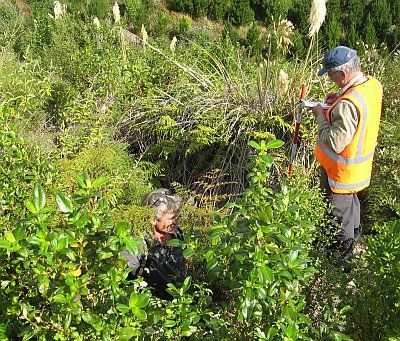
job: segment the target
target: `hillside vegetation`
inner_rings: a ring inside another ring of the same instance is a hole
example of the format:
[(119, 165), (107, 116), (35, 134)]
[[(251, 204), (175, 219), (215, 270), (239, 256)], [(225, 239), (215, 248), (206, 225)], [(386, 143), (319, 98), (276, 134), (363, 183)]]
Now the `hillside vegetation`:
[[(398, 317), (400, 313), (400, 129), (399, 114), (400, 54), (395, 50), (399, 20), (397, 1), (371, 1), (366, 8), (356, 1), (347, 1), (345, 15), (340, 15), (346, 6), (341, 1), (328, 1), (328, 17), (319, 34), (307, 38), (309, 2), (285, 1), (183, 1), (120, 0), (118, 17), (110, 1), (68, 1), (65, 9), (55, 13), (53, 1), (5, 1), (0, 4), (0, 340), (400, 340)], [(326, 78), (316, 76), (323, 50), (340, 42), (347, 42), (358, 48), (364, 70), (380, 79), (384, 86), (384, 106), (371, 186), (362, 198), (362, 224), (364, 232), (348, 273), (342, 271), (324, 254), (336, 227), (327, 218), (328, 207), (319, 189), (317, 165), (312, 152), (317, 133), (314, 118), (305, 112), (301, 129), (301, 143), (292, 177), (287, 172), (294, 109), (303, 83), (307, 85), (310, 98), (318, 99), (334, 89)], [(127, 281), (129, 268), (120, 255), (121, 250), (138, 251), (144, 233), (151, 231), (151, 210), (140, 205), (144, 195), (156, 187), (169, 187), (185, 199), (180, 219), (186, 240), (181, 245), (191, 271), (181, 287), (169, 286), (174, 299), (168, 302), (153, 296), (143, 280)], [(351, 31), (342, 29), (352, 17), (357, 18)], [(368, 12), (371, 24), (360, 28)], [(207, 16), (220, 22), (195, 18)], [(170, 9), (188, 12), (180, 15)], [(388, 26), (380, 26), (384, 17)], [(294, 22), (294, 29), (284, 18)]]

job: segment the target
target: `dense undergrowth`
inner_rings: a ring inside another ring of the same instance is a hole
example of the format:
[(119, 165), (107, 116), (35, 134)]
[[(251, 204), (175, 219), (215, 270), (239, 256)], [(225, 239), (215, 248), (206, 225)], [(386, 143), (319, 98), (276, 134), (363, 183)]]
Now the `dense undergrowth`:
[[(372, 183), (364, 202), (363, 228), (367, 233), (354, 260), (351, 274), (341, 272), (322, 256), (324, 241), (331, 232), (324, 213), (327, 208), (318, 189), (316, 171), (311, 151), (316, 131), (312, 117), (305, 117), (296, 171), (292, 178), (286, 178), (286, 150), (290, 136), (292, 113), (301, 81), (310, 83), (310, 96), (319, 98), (331, 88), (326, 80), (315, 78), (317, 50), (312, 49), (310, 64), (301, 58), (285, 60), (285, 49), (260, 62), (248, 50), (232, 42), (228, 35), (200, 29), (186, 17), (177, 17), (155, 4), (147, 15), (141, 10), (151, 3), (127, 0), (120, 24), (114, 23), (108, 11), (71, 1), (67, 16), (57, 20), (49, 16), (53, 3), (31, 1), (33, 17), (23, 18), (12, 3), (0, 3), (0, 198), (0, 339), (20, 340), (178, 340), (183, 338), (214, 340), (386, 340), (399, 338), (399, 268), (400, 126), (398, 121), (399, 55), (386, 55), (360, 43), (366, 70), (381, 79), (385, 89), (383, 117)], [(186, 200), (180, 219), (187, 238), (182, 246), (191, 271), (182, 288), (171, 287), (174, 298), (170, 303), (153, 297), (143, 281), (127, 282), (128, 267), (119, 256), (120, 250), (139, 248), (142, 233), (150, 228), (151, 211), (139, 205), (144, 194), (157, 186), (171, 187)], [(144, 46), (140, 37), (134, 45), (124, 30), (130, 23), (136, 33), (146, 23), (150, 37)], [(169, 34), (178, 36), (177, 46), (171, 50)], [(101, 18), (99, 29), (92, 21), (94, 14)], [(288, 72), (288, 80), (282, 83), (282, 71)]]

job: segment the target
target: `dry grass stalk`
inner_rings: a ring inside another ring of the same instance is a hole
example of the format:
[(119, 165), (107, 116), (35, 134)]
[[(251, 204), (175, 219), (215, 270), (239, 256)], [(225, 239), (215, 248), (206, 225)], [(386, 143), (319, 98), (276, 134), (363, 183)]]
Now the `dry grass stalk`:
[(119, 23), (120, 21), (120, 11), (119, 6), (117, 2), (118, 1), (116, 1), (113, 6), (112, 8), (114, 20), (115, 23)]
[(309, 28), (309, 34), (308, 32), (309, 37), (311, 37), (315, 35), (320, 29), (325, 19), (326, 15), (326, 0), (313, 0), (310, 13), (309, 20), (310, 27)]

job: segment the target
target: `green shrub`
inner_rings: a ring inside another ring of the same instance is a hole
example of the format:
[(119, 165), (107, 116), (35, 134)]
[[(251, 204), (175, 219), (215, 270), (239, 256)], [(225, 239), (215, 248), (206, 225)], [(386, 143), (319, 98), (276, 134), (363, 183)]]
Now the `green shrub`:
[(140, 204), (143, 196), (151, 190), (150, 184), (150, 180), (153, 174), (149, 174), (142, 170), (139, 166), (135, 165), (133, 161), (127, 153), (123, 145), (113, 142), (109, 142), (92, 147), (86, 148), (75, 157), (69, 160), (67, 159), (61, 160), (59, 164), (62, 178), (62, 183), (65, 188), (72, 189), (75, 182), (76, 177), (82, 173), (86, 173), (92, 178), (96, 178), (102, 176), (107, 177), (108, 183), (104, 195), (112, 205), (123, 204)]
[(309, 254), (315, 230), (323, 215), (323, 210), (314, 210), (315, 216), (310, 212), (311, 201), (319, 200), (315, 193), (302, 190), (297, 186), (282, 185), (281, 191), (275, 193), (265, 185), (273, 162), (273, 158), (265, 153), (269, 150), (281, 146), (281, 142), (273, 141), (267, 144), (250, 142), (257, 151), (249, 187), (245, 192), (241, 200), (232, 205), (233, 212), (211, 228), (209, 236), (211, 245), (205, 252), (205, 257), (209, 271), (216, 281), (229, 289), (232, 296), (239, 298), (234, 302), (237, 307), (236, 318), (247, 323), (247, 334), (267, 340), (284, 339), (306, 339), (312, 331), (311, 322), (305, 313), (304, 291), (315, 271)]
[(255, 22), (253, 22), (247, 34), (246, 41), (249, 47), (252, 54), (258, 56), (261, 54), (261, 50), (263, 47), (263, 43), (261, 34), (261, 30)]
[(250, 4), (250, 0), (233, 0), (232, 11), (229, 17), (233, 24), (238, 25), (242, 25), (247, 24), (253, 21), (254, 19), (254, 11), (251, 7)]
[(93, 180), (87, 177), (78, 177), (78, 191), (71, 197), (59, 192), (55, 196), (58, 212), (46, 205), (48, 197), (41, 186), (35, 186), (33, 198), (25, 202), (30, 214), (17, 225), (0, 233), (0, 279), (2, 287), (0, 294), (0, 319), (9, 339), (14, 339), (18, 337), (60, 340), (98, 340), (111, 339), (130, 340), (133, 336), (140, 340), (151, 336), (157, 339), (180, 339), (190, 336), (198, 337), (217, 328), (221, 324), (218, 316), (209, 309), (210, 292), (201, 285), (191, 283), (190, 276), (185, 280), (181, 288), (170, 286), (169, 290), (175, 299), (167, 303), (152, 297), (144, 282), (140, 278), (134, 282), (126, 282), (128, 271), (125, 261), (120, 258), (120, 252), (125, 249), (136, 253), (141, 241), (132, 237), (131, 227), (125, 223), (113, 224), (110, 219), (108, 202), (98, 194), (106, 179), (101, 177)]
[(210, 2), (210, 7), (209, 11), (210, 15), (213, 19), (220, 20), (224, 20), (232, 10), (233, 1), (231, 0), (215, 0)]
[(30, 195), (30, 190), (35, 182), (50, 186), (54, 183), (57, 176), (55, 169), (49, 161), (46, 155), (36, 148), (27, 146), (21, 138), (14, 131), (7, 120), (0, 116), (0, 154), (1, 158), (0, 177), (0, 226), (9, 223), (12, 225), (23, 218), (25, 214), (24, 202)]
[(366, 242), (365, 251), (361, 258), (358, 271), (354, 276), (357, 289), (350, 299), (349, 302), (352, 307), (350, 315), (351, 321), (348, 325), (350, 335), (356, 335), (362, 339), (366, 338), (376, 340), (391, 340), (391, 338), (400, 337), (398, 326), (398, 317), (400, 313), (400, 295), (399, 286), (400, 270), (398, 265), (400, 260), (400, 221), (398, 220), (376, 226), (377, 235), (373, 236), (369, 236)]
[(186, 16), (181, 16), (183, 17), (179, 18), (177, 26), (177, 30), (178, 34), (183, 35), (185, 35), (191, 29), (192, 25), (192, 21), (190, 17)]
[(44, 110), (46, 103), (50, 97), (51, 89), (51, 73), (40, 68), (37, 63), (33, 61), (24, 63), (17, 62), (14, 54), (7, 52), (0, 52), (0, 93), (1, 107), (10, 111), (7, 115), (13, 116), (14, 119), (25, 119), (25, 129), (40, 129), (46, 119), (46, 114)]
[(24, 26), (24, 22), (23, 17), (19, 15), (18, 10), (15, 5), (10, 2), (12, 1), (2, 1), (0, 4), (0, 25), (1, 29), (0, 36), (0, 46), (3, 48), (7, 46), (13, 47), (17, 40), (18, 42), (18, 37), (23, 31)]

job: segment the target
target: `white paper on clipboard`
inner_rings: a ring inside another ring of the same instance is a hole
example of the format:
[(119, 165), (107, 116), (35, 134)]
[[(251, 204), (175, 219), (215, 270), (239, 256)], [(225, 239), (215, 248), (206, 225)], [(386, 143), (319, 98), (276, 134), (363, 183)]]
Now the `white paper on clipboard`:
[(316, 107), (318, 105), (322, 105), (320, 106), (324, 109), (329, 109), (330, 107), (330, 105), (328, 105), (325, 103), (319, 102), (317, 101), (303, 100), (301, 105), (305, 108), (311, 108), (309, 109)]

